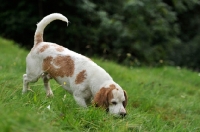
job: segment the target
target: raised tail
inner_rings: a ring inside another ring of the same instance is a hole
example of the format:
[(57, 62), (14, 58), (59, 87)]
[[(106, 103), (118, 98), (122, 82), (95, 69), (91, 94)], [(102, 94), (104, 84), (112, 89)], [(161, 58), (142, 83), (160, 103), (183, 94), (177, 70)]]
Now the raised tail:
[(53, 13), (43, 18), (37, 25), (37, 27), (34, 38), (34, 45), (35, 47), (38, 43), (43, 42), (43, 32), (45, 27), (51, 22), (57, 19), (60, 20), (67, 22), (67, 26), (68, 24), (68, 19), (64, 16), (61, 14), (57, 13)]

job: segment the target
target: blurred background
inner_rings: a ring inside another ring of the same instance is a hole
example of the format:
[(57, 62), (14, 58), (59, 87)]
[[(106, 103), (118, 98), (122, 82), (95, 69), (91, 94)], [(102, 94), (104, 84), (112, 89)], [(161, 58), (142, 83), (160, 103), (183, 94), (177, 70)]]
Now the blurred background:
[(199, 70), (200, 60), (200, 0), (111, 0), (107, 1), (95, 0), (60, 0), (56, 1), (52, 0), (37, 0), (33, 1), (23, 0), (0, 0), (0, 36), (9, 39), (13, 40), (23, 47), (31, 49), (33, 45), (33, 39), (36, 28), (36, 24), (45, 16), (55, 12), (60, 13), (67, 17), (70, 22), (68, 27), (66, 23), (59, 21), (55, 21), (46, 27), (44, 34), (44, 41), (54, 42), (84, 55), (90, 56), (101, 57), (105, 59), (112, 60), (124, 65), (131, 66), (157, 66), (168, 65), (186, 67), (195, 70)]

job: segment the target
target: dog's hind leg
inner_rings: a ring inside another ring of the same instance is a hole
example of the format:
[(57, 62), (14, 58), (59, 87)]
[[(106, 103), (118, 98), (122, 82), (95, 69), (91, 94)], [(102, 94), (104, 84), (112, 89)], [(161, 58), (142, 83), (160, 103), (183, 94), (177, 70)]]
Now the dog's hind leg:
[(51, 78), (49, 74), (47, 74), (43, 73), (42, 76), (42, 78), (44, 83), (45, 91), (46, 89), (46, 94), (48, 97), (53, 96), (53, 93), (51, 89), (49, 81)]
[(29, 85), (29, 83), (32, 82), (36, 82), (37, 81), (39, 77), (30, 78), (32, 77), (30, 77), (26, 74), (24, 74), (23, 77), (23, 88), (22, 93), (26, 93), (29, 88), (30, 90)]

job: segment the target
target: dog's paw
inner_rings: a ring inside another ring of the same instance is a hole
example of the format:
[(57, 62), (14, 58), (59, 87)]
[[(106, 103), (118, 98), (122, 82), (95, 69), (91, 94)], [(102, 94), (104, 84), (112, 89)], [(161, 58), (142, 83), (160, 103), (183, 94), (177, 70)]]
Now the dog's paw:
[(51, 90), (47, 92), (46, 95), (48, 97), (53, 97), (54, 96), (52, 91)]
[(22, 91), (22, 95), (26, 94), (29, 90), (30, 91), (34, 93), (35, 92), (31, 89), (30, 88), (26, 89), (25, 90), (23, 89)]
[(22, 95), (26, 94), (28, 92), (23, 90), (22, 91)]

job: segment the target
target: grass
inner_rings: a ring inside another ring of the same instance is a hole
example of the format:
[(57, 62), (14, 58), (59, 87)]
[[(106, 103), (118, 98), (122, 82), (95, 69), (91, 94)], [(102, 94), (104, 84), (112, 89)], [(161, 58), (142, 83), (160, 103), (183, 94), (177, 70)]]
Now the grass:
[(56, 83), (52, 79), (51, 84), (54, 94), (54, 98), (47, 98), (41, 81), (31, 85), (31, 89), (33, 90), (22, 96), (21, 92), (22, 88), (22, 76), (25, 72), (25, 58), (29, 51), (20, 48), (13, 42), (0, 38), (0, 129), (4, 132), (11, 132), (15, 131), (20, 132), (25, 132), (29, 131), (36, 132), (56, 132), (70, 131), (74, 132), (87, 131), (120, 132), (136, 131), (161, 132), (169, 131), (172, 132), (190, 132), (200, 131), (200, 102), (199, 104), (200, 96), (200, 77), (197, 73), (189, 71), (189, 70), (166, 66), (158, 68), (145, 67), (137, 68), (129, 68), (115, 64), (114, 62), (106, 61), (99, 59), (93, 58), (94, 61), (105, 69), (113, 78), (117, 82), (127, 91), (129, 99), (127, 108), (128, 114), (125, 118), (116, 118), (99, 109), (91, 107), (85, 109), (78, 106), (73, 99), (73, 97), (65, 91)]

